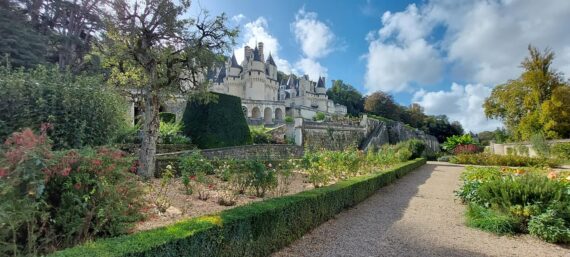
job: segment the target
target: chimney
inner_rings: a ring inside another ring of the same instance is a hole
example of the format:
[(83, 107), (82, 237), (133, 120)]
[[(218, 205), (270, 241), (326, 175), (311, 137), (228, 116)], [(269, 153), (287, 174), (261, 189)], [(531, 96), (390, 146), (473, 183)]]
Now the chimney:
[(258, 49), (261, 61), (264, 62), (265, 60), (264, 55), (263, 44), (264, 46), (263, 42), (259, 42), (258, 45)]
[(246, 60), (250, 58), (252, 50), (251, 49), (249, 46), (245, 46), (244, 49), (244, 60)]

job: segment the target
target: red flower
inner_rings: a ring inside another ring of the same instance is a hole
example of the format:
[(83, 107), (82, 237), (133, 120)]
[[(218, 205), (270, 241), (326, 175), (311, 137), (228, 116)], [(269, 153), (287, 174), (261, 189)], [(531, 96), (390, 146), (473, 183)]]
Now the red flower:
[(81, 184), (80, 183), (76, 183), (75, 185), (74, 183), (74, 187), (76, 190), (80, 190), (81, 188)]
[(214, 184), (209, 184), (208, 187), (210, 189), (214, 189)]
[(3, 177), (7, 176), (8, 172), (8, 170), (4, 168), (0, 168), (0, 178)]
[(194, 180), (192, 181), (196, 180), (196, 176), (194, 175), (190, 176), (189, 175), (190, 180)]

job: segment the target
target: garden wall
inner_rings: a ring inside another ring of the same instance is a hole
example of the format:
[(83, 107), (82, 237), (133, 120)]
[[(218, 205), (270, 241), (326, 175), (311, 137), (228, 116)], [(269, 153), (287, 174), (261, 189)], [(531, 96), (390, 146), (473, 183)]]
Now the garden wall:
[(426, 134), (422, 131), (408, 126), (403, 123), (394, 121), (382, 121), (370, 118), (365, 115), (359, 123), (319, 122), (307, 121), (300, 119), (295, 120), (295, 143), (311, 149), (321, 149), (338, 150), (353, 146), (366, 151), (370, 147), (374, 146), (378, 147), (384, 144), (394, 144), (411, 139), (418, 139), (424, 141), (428, 149), (434, 152), (439, 152), (439, 144), (437, 140), (434, 136)]
[(311, 190), (288, 196), (275, 198), (238, 207), (224, 211), (218, 214), (190, 219), (169, 226), (120, 237), (101, 240), (54, 253), (52, 257), (61, 257), (104, 256), (108, 257), (129, 256), (133, 257), (142, 256), (221, 256), (225, 257), (250, 256), (267, 256), (291, 243), (345, 209), (362, 201), (384, 186), (426, 163), (425, 159), (417, 159), (399, 165), (389, 170), (364, 176), (351, 178), (326, 187)]
[[(250, 145), (230, 147), (198, 150), (207, 158), (213, 160), (217, 159), (220, 160), (228, 159), (241, 160), (255, 159), (262, 160), (280, 160), (299, 159), (303, 157), (304, 153), (304, 148), (300, 146), (285, 144), (262, 144), (260, 145)], [(188, 151), (183, 151), (167, 153), (157, 154), (157, 159), (156, 163), (157, 167), (157, 172), (169, 164), (176, 164), (179, 157), (190, 153), (196, 150), (190, 150)]]
[[(529, 142), (507, 143), (498, 144), (498, 143), (491, 142), (489, 146), (490, 152), (495, 154), (502, 155), (516, 154), (521, 155), (527, 155), (530, 157), (537, 157), (538, 155), (536, 151), (533, 148), (532, 144)], [(550, 145), (554, 145), (558, 143), (570, 143), (570, 139), (563, 139), (559, 140), (551, 140), (547, 141)]]

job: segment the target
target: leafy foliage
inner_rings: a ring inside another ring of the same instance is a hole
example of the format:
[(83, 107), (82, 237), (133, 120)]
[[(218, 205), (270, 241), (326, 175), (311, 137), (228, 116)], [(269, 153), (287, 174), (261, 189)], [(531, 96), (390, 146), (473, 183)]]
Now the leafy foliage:
[(193, 142), (200, 148), (211, 148), (231, 146), (251, 144), (252, 141), (249, 128), (241, 109), (241, 101), (238, 97), (220, 94), (217, 94), (218, 98), (217, 103), (211, 102), (205, 104), (198, 101), (189, 101), (186, 107), (183, 120), (184, 124), (184, 134), (192, 138)]
[(468, 145), (475, 144), (475, 142), (470, 134), (465, 134), (463, 135), (455, 135), (447, 138), (445, 142), (443, 143), (442, 148), (447, 151), (452, 153), (454, 149), (459, 145)]
[(68, 72), (61, 72), (55, 68), (39, 67), (30, 71), (18, 70), (11, 70), (0, 67), (0, 140), (4, 140), (8, 135), (25, 127), (38, 128), (43, 122), (49, 122), (54, 128), (49, 135), (56, 149), (73, 148), (79, 148), (85, 146), (96, 146), (110, 143), (126, 123), (126, 107), (121, 96), (111, 88), (107, 88), (100, 77), (86, 76), (74, 76)]
[(552, 156), (556, 158), (566, 160), (570, 160), (570, 143), (565, 143), (556, 143), (551, 146), (550, 151)]
[(77, 244), (93, 238), (119, 235), (127, 232), (141, 217), (139, 213), (142, 201), (142, 192), (138, 179), (133, 173), (136, 169), (121, 151), (104, 148), (53, 152), (45, 132), (48, 126), (43, 126), (42, 134), (38, 135), (27, 129), (15, 133), (7, 139), (0, 153), (0, 196), (2, 200), (0, 206), (0, 241), (2, 254), (13, 255), (37, 255)]
[(529, 45), (529, 57), (525, 58), (521, 65), (525, 71), (519, 77), (504, 84), (496, 86), (489, 97), (485, 101), (484, 106), (486, 117), (501, 119), (512, 134), (515, 140), (528, 140), (534, 134), (541, 132), (548, 138), (570, 137), (570, 127), (568, 123), (568, 114), (564, 112), (570, 107), (566, 104), (570, 99), (570, 87), (565, 83), (561, 74), (556, 72), (550, 67), (554, 59), (554, 53), (547, 48), (543, 53)]
[(206, 158), (198, 151), (194, 151), (189, 155), (180, 157), (178, 166), (182, 176), (195, 176), (199, 173), (214, 174), (214, 167), (210, 161)]
[(347, 107), (347, 113), (352, 116), (357, 116), (364, 111), (364, 101), (361, 93), (352, 86), (348, 84), (346, 84), (341, 80), (333, 80), (332, 85), (327, 91), (328, 98), (332, 100), (336, 103), (341, 104)]
[(499, 234), (529, 233), (549, 242), (555, 243), (560, 242), (568, 242), (570, 229), (570, 178), (569, 173), (563, 173), (542, 169), (533, 169), (486, 167), (467, 167), (462, 176), (463, 184), (456, 194), (463, 202), (469, 204), (466, 215), (468, 225)]
[(559, 161), (553, 159), (543, 158), (537, 158), (525, 156), (513, 155), (502, 155), (483, 153), (476, 154), (462, 154), (454, 156), (450, 161), (453, 163), (461, 164), (474, 165), (497, 166), (511, 166), (526, 167), (524, 166), (532, 167), (537, 166), (541, 167), (545, 166), (550, 167), (555, 167), (559, 165)]

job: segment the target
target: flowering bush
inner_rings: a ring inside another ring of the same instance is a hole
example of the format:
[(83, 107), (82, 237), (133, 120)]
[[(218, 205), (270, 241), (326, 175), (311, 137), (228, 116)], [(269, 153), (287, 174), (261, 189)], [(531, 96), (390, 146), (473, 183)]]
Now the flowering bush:
[(470, 225), (497, 233), (529, 233), (549, 242), (566, 242), (570, 237), (570, 190), (570, 177), (568, 172), (559, 172), (546, 169), (530, 168), (468, 167), (462, 175), (463, 185), (455, 194), (464, 202), (469, 204), (467, 218)]
[(550, 167), (554, 167), (558, 166), (559, 161), (553, 159), (538, 157), (540, 158), (535, 158), (531, 157), (515, 155), (501, 155), (485, 153), (478, 153), (476, 154), (460, 154), (453, 157), (449, 162), (460, 164), (474, 165), (497, 166), (517, 166), (521, 167), (526, 166), (537, 166), (541, 167), (545, 166)]
[(450, 137), (449, 136), (443, 144), (442, 143), (442, 147), (445, 151), (452, 152), (453, 152), (455, 148), (459, 145), (468, 145), (475, 144), (475, 142), (470, 134), (467, 134), (463, 135), (454, 135)]
[(475, 144), (469, 144), (465, 145), (462, 144), (458, 145), (453, 149), (453, 154), (457, 155), (464, 154), (472, 154), (482, 152), (482, 148)]
[(198, 151), (193, 151), (190, 155), (181, 157), (179, 160), (179, 168), (182, 175), (196, 175), (201, 172), (207, 174), (214, 174), (214, 167), (210, 161), (206, 158)]
[(137, 176), (131, 173), (132, 164), (121, 151), (104, 148), (53, 152), (46, 133), (50, 126), (44, 125), (39, 135), (28, 129), (13, 134), (6, 140), (0, 153), (0, 214), (0, 244), (4, 245), (0, 251), (8, 255), (35, 255), (51, 251), (57, 248), (68, 247), (92, 238), (117, 235), (127, 232), (133, 223), (141, 218), (139, 214), (141, 192)]

